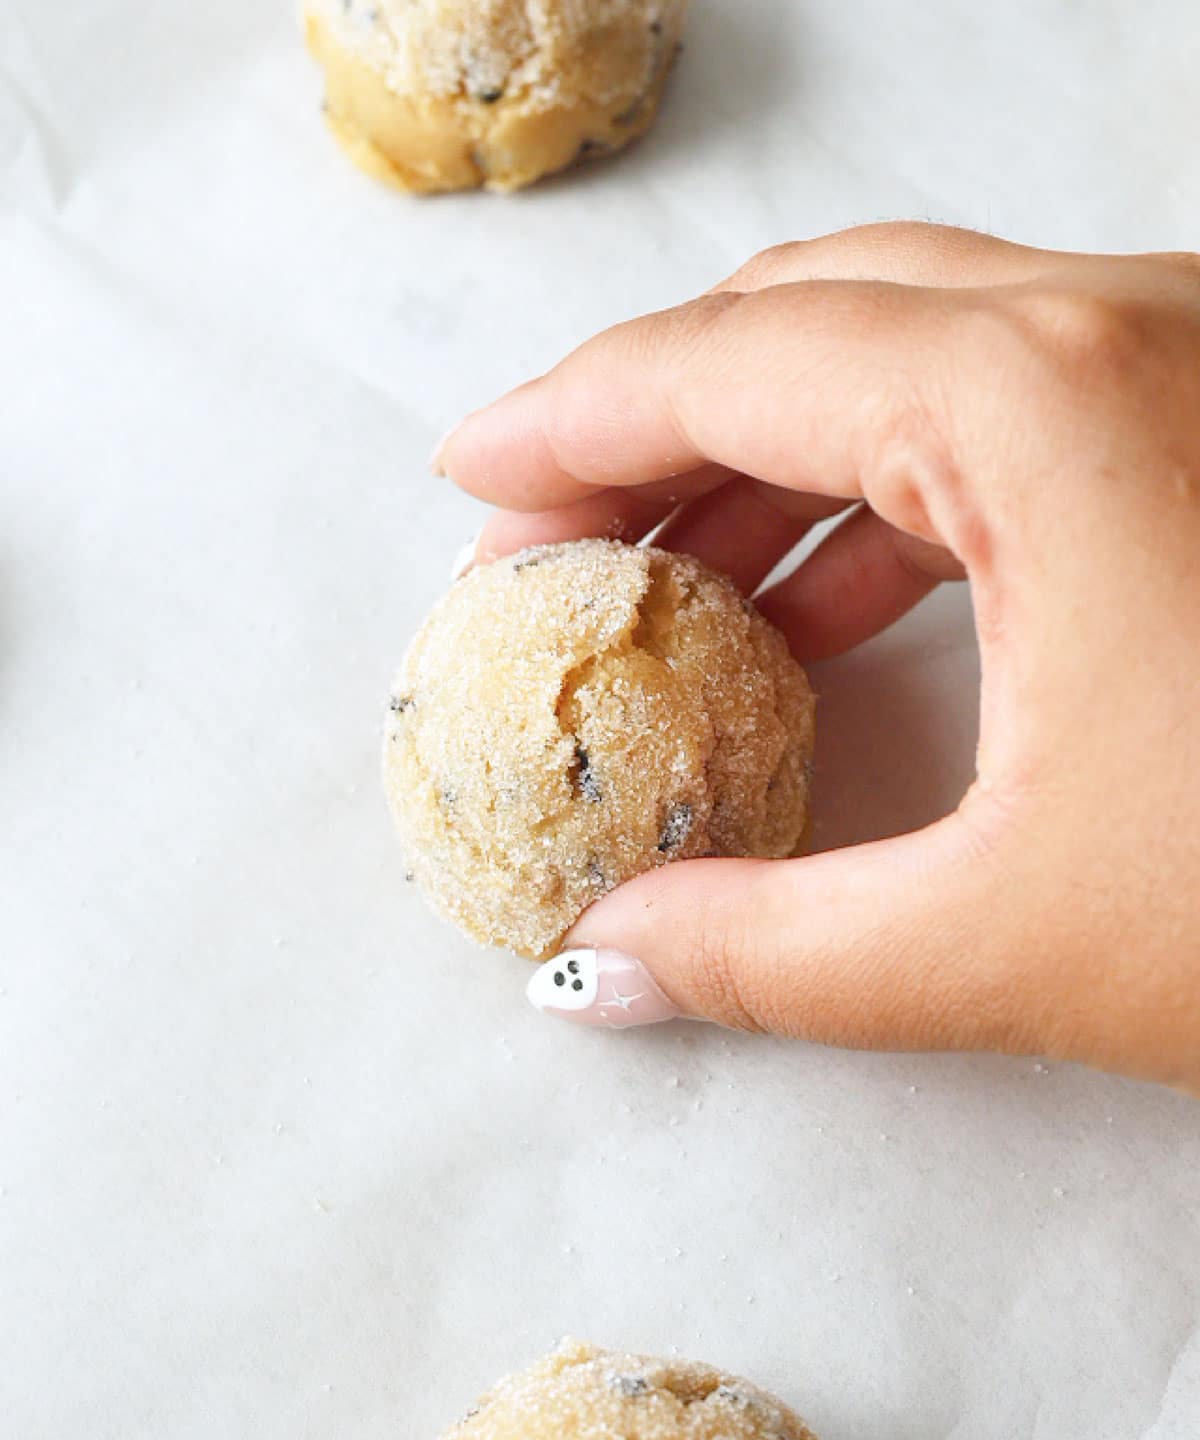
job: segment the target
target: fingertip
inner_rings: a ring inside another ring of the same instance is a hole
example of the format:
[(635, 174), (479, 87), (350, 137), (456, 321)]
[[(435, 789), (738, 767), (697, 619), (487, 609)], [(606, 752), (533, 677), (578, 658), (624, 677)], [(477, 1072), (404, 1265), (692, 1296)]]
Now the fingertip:
[(427, 462), (429, 471), (437, 478), (445, 478), (447, 473), (445, 455), (461, 423), (461, 421), (444, 432), (431, 451)]
[(545, 429), (547, 406), (539, 397), (545, 380), (531, 381), (481, 409), (472, 412), (448, 432), (435, 448), (430, 462), (434, 472), (484, 502), (518, 512), (532, 512), (569, 504), (596, 488), (578, 479), (559, 463)]
[(732, 1028), (757, 1030), (766, 1028), (739, 998), (741, 986), (730, 981), (739, 958), (745, 968), (754, 964), (745, 947), (753, 938), (740, 923), (756, 877), (785, 862), (713, 858), (680, 861), (652, 869), (623, 884), (587, 909), (564, 939), (564, 947), (591, 948), (636, 956), (670, 1000), (689, 1018), (711, 1020)]
[(526, 998), (540, 1013), (577, 1024), (622, 1029), (662, 1023), (682, 1017), (682, 1012), (662, 991), (647, 968), (636, 957), (608, 949), (582, 947), (565, 949), (535, 972), (527, 985)]

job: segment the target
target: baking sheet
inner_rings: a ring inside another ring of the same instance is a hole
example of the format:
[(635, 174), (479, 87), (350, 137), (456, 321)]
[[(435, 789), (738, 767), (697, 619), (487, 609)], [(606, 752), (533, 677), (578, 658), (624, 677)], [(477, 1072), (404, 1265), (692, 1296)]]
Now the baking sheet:
[[(524, 1006), (524, 962), (478, 952), (427, 913), (404, 879), (376, 779), (382, 707), (392, 670), (478, 513), (422, 467), (433, 439), (458, 416), (617, 318), (686, 298), (765, 244), (884, 216), (927, 216), (1082, 249), (1195, 247), (1200, 208), (1195, 161), (1197, 31), (1193, 5), (1085, 6), (1022, 0), (998, 8), (699, 0), (662, 125), (633, 154), (519, 197), (405, 201), (350, 171), (319, 125), (320, 85), (287, 5), (0, 2), (0, 1416), (15, 1437), (433, 1437), (485, 1385), (570, 1332), (608, 1344), (708, 1357), (782, 1392), (827, 1440), (1171, 1440), (1200, 1433), (1200, 1108), (1173, 1094), (1039, 1061), (846, 1054), (686, 1025), (610, 1036), (553, 1025)], [(948, 588), (888, 636), (816, 674), (823, 699), (818, 838), (826, 845), (894, 831), (952, 806), (971, 774), (977, 668), (966, 593)]]

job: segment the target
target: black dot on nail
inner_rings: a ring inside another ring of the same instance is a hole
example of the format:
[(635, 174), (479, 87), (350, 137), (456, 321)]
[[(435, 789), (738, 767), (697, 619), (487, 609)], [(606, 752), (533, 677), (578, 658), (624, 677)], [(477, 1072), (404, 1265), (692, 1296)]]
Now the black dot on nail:
[(583, 983), (581, 979), (575, 979), (572, 984), (572, 989), (576, 991), (581, 991), (583, 988)]
[(568, 963), (567, 968), (570, 974), (577, 975), (579, 970), (579, 965), (577, 961), (573, 960)]
[(562, 987), (565, 983), (565, 976), (562, 971), (554, 971), (554, 983), (558, 986)]

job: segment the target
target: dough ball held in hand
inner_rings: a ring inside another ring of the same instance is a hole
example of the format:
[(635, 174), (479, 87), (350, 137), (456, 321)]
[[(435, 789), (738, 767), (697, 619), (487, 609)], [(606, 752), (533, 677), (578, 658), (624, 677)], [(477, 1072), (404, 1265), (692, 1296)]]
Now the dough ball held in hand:
[(635, 875), (675, 859), (718, 856), (785, 858), (801, 850), (807, 823), (807, 780), (814, 733), (814, 696), (782, 637), (729, 583), (691, 557), (607, 541), (587, 540), (532, 549), (469, 572), (437, 605), (411, 645), (391, 699), (384, 746), (385, 785), (414, 876), (436, 908), (478, 941), (539, 959), (555, 953), (564, 934), (592, 901)]
[(326, 71), (328, 121), (353, 160), (371, 174), (417, 194), (479, 187), (503, 191), (522, 187), (581, 158), (618, 150), (650, 127), (680, 41), (687, 0), (438, 0), (305, 0), (307, 43)]
[(528, 1370), (500, 1382), (443, 1440), (600, 1440), (621, 1435), (626, 1440), (816, 1440), (800, 1419), (773, 1397), (745, 1381), (694, 1363), (606, 1352), (578, 1342), (564, 1341), (557, 1351)]

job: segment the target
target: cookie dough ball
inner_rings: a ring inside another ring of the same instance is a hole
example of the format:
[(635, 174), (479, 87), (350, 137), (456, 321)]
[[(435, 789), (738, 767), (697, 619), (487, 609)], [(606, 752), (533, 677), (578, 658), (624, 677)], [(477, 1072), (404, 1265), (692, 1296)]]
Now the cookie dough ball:
[(415, 193), (480, 187), (503, 191), (517, 189), (582, 158), (617, 150), (650, 127), (680, 39), (688, 0), (393, 0), (305, 0), (308, 45), (326, 71), (328, 121), (354, 161), (369, 172)]
[(800, 849), (805, 832), (808, 766), (813, 742), (815, 698), (780, 634), (725, 580), (690, 557), (598, 539), (532, 549), (469, 572), (434, 609), (410, 648), (392, 696), (385, 737), (385, 784), (415, 878), (436, 907), (477, 940), (537, 959), (554, 953), (562, 936), (590, 902), (631, 877), (670, 860), (707, 856), (789, 857)]
[(527, 1371), (500, 1382), (443, 1440), (598, 1440), (602, 1437), (620, 1437), (624, 1440), (816, 1440), (800, 1419), (779, 1401), (749, 1383), (698, 1364), (606, 1352), (578, 1342), (565, 1341), (556, 1352)]

